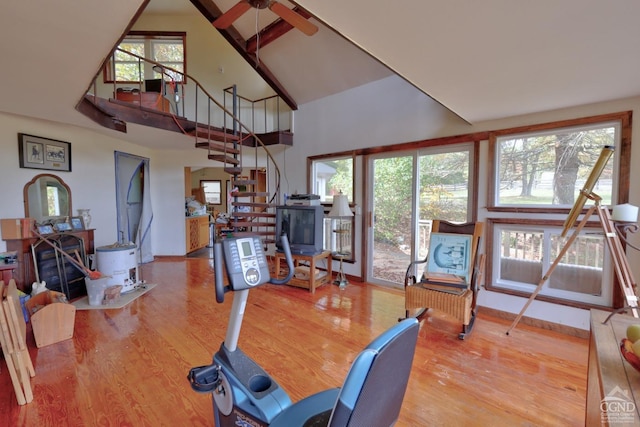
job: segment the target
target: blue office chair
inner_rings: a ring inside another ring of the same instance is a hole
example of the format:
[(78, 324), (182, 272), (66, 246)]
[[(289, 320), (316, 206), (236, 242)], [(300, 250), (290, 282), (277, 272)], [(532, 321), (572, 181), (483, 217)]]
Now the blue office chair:
[(410, 374), (419, 328), (417, 319), (408, 318), (390, 328), (367, 346), (355, 359), (341, 388), (326, 390), (310, 396), (292, 405), (277, 415), (269, 425), (273, 427), (318, 427), (322, 426), (339, 427), (353, 426), (382, 427), (392, 426), (398, 418)]

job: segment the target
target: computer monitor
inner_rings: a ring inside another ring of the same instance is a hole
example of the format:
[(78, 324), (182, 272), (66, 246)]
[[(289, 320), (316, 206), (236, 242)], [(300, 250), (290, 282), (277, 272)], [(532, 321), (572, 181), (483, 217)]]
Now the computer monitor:
[(145, 80), (145, 91), (148, 92), (153, 92), (162, 93), (163, 91), (163, 80), (161, 79), (147, 79), (149, 80)]

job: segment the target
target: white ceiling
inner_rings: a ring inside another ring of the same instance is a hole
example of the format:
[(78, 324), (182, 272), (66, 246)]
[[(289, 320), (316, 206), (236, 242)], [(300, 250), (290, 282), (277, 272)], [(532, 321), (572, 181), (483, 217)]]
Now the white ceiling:
[[(637, 47), (640, 36), (640, 2), (636, 0), (601, 0), (525, 1), (502, 0), (467, 1), (405, 0), (398, 2), (363, 0), (296, 0), (298, 4), (318, 18), (319, 32), (310, 38), (294, 30), (260, 50), (260, 58), (300, 105), (389, 75), (391, 69), (467, 121), (473, 122), (640, 95), (640, 53)], [(123, 32), (143, 0), (33, 0), (4, 2), (0, 20), (0, 53), (3, 59), (3, 88), (0, 100), (0, 111), (93, 128), (99, 127), (73, 109), (90, 83), (104, 56)], [(198, 13), (188, 0), (151, 0), (150, 6), (156, 13), (170, 7), (170, 13)], [(255, 33), (256, 19), (254, 11), (249, 11), (234, 26), (246, 39)], [(264, 10), (258, 14), (260, 27), (275, 18), (272, 12)], [(223, 11), (232, 6), (237, 0), (215, 0), (216, 5)], [(140, 133), (132, 125), (128, 135), (118, 135), (135, 142)], [(369, 52), (382, 62), (373, 60), (362, 52)], [(354, 45), (347, 43), (340, 35), (352, 41)]]

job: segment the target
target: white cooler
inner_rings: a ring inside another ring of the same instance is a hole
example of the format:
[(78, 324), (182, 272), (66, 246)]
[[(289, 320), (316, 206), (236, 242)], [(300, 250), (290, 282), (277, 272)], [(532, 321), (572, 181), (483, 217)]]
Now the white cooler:
[(123, 285), (121, 293), (125, 293), (134, 290), (138, 280), (138, 258), (136, 245), (112, 245), (110, 246), (104, 246), (96, 248), (96, 269), (104, 275), (112, 276), (113, 280), (111, 285)]

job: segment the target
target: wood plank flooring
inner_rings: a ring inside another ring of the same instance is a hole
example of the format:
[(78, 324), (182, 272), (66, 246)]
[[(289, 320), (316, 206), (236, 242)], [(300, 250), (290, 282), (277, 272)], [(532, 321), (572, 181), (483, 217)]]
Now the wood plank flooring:
[[(170, 257), (140, 267), (145, 281), (159, 285), (123, 309), (77, 311), (73, 339), (37, 349), (30, 334), (29, 348), (37, 375), (32, 380), (34, 402), (24, 406), (18, 406), (4, 361), (0, 361), (0, 426), (213, 426), (211, 395), (193, 393), (185, 376), (191, 367), (209, 364), (225, 334), (232, 297), (229, 293), (223, 305), (215, 302), (211, 259)], [(481, 314), (470, 337), (464, 341), (457, 340), (459, 325), (436, 312), (422, 322), (413, 369), (397, 426), (584, 426), (588, 345), (587, 340), (521, 324), (508, 337), (505, 333), (511, 322)], [(313, 295), (301, 288), (267, 285), (251, 291), (238, 345), (268, 371), (295, 401), (315, 392), (340, 385), (357, 353), (404, 314), (402, 292), (352, 282), (343, 292), (333, 285), (320, 286)]]

